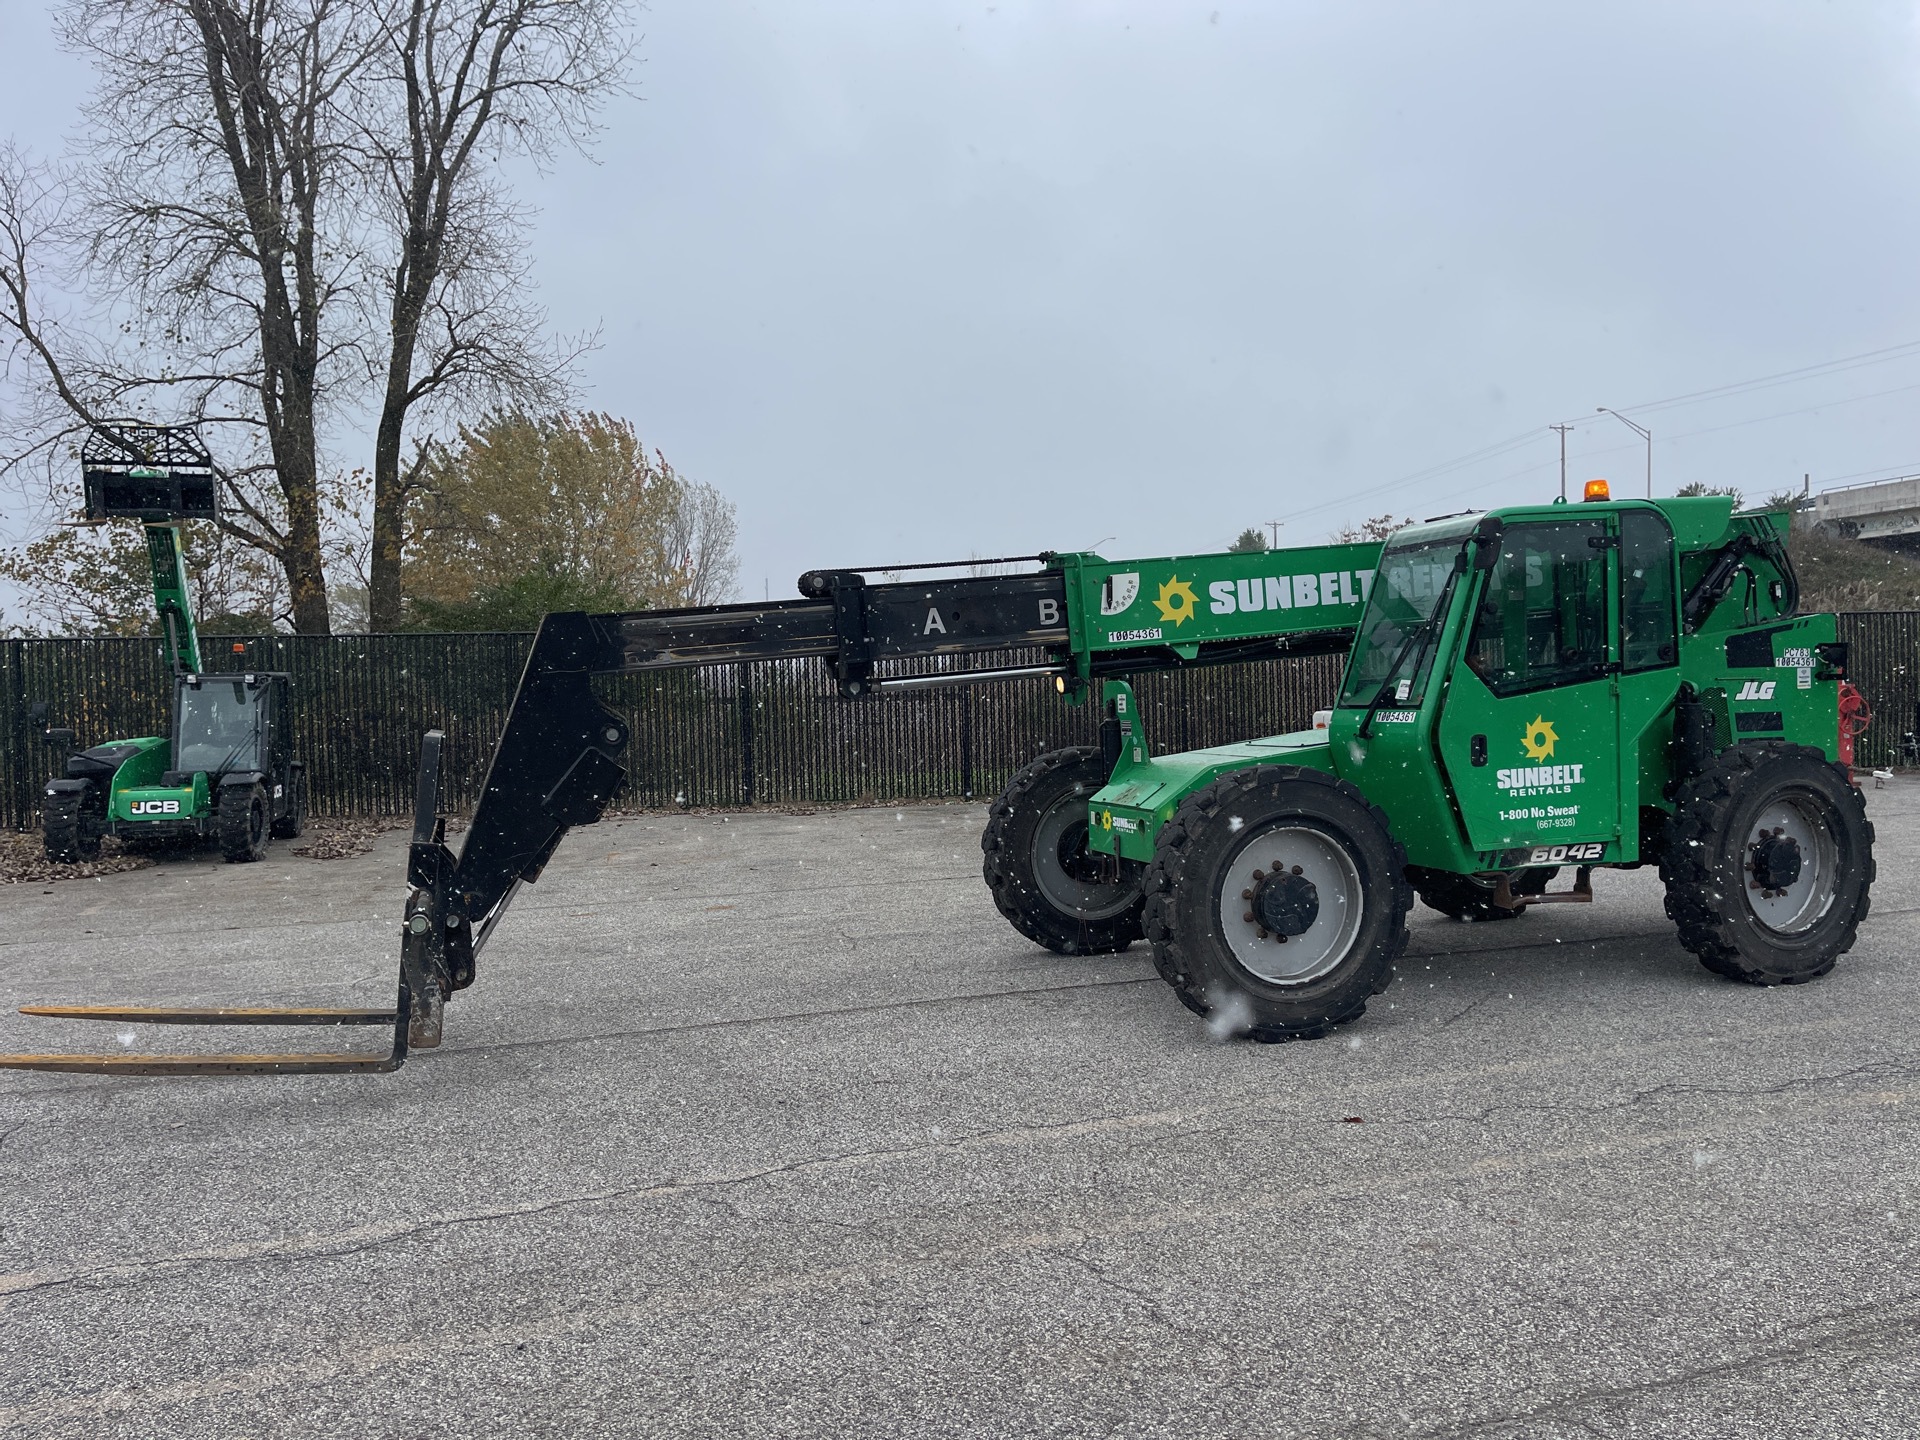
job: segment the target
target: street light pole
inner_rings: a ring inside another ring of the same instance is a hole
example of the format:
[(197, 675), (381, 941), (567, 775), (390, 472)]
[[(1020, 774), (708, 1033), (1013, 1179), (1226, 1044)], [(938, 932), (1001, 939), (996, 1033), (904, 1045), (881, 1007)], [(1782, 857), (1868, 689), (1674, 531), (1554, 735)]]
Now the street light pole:
[(1646, 443), (1647, 452), (1646, 465), (1646, 490), (1648, 499), (1652, 499), (1651, 478), (1652, 440), (1651, 431), (1608, 407), (1597, 407), (1596, 413), (1609, 414), (1620, 420), (1641, 436)]

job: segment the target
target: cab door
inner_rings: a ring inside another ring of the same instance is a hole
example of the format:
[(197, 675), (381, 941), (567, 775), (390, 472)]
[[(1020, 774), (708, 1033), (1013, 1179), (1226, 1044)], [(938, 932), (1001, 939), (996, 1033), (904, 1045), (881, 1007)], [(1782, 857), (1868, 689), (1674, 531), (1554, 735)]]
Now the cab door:
[[(1508, 523), (1495, 564), (1481, 575), (1468, 636), (1451, 677), (1440, 725), (1441, 752), (1473, 850), (1609, 845), (1619, 836), (1617, 530), (1612, 515)], [(1600, 859), (1595, 851), (1560, 855), (1564, 859)]]

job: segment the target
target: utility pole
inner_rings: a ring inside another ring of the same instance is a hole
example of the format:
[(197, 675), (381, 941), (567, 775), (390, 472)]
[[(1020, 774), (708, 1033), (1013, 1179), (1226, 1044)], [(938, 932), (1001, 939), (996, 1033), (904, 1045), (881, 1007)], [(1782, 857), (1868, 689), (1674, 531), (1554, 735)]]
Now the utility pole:
[(1270, 529), (1272, 537), (1270, 548), (1277, 549), (1277, 531), (1287, 522), (1272, 520), (1263, 523), (1267, 525)]
[(1560, 445), (1560, 498), (1563, 503), (1567, 498), (1567, 469), (1566, 440), (1567, 432), (1574, 427), (1570, 424), (1555, 424), (1547, 427), (1559, 433)]

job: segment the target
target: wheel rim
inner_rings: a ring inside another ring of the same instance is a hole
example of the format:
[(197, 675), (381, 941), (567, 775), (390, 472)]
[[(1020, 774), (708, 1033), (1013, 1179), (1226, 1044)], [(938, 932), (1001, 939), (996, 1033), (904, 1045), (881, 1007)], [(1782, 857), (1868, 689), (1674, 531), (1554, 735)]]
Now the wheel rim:
[[(1787, 794), (1773, 798), (1754, 816), (1741, 839), (1742, 889), (1750, 913), (1763, 928), (1782, 935), (1804, 934), (1823, 919), (1836, 899), (1839, 874), (1839, 843), (1822, 804), (1809, 794)], [(1781, 888), (1763, 889), (1754, 876), (1754, 848), (1768, 839), (1790, 838), (1798, 848), (1801, 866), (1795, 880)]]
[(1138, 878), (1117, 884), (1103, 882), (1094, 877), (1093, 866), (1098, 857), (1088, 847), (1087, 796), (1092, 790), (1078, 784), (1040, 817), (1034, 833), (1033, 869), (1035, 880), (1044, 898), (1058, 910), (1091, 922), (1107, 920), (1122, 914), (1138, 901), (1141, 892)]
[[(1242, 845), (1225, 872), (1216, 898), (1221, 932), (1240, 967), (1270, 984), (1295, 985), (1315, 981), (1332, 971), (1350, 954), (1361, 927), (1365, 908), (1359, 869), (1345, 846), (1327, 832), (1301, 825), (1277, 825), (1257, 834)], [(1275, 865), (1311, 883), (1317, 893), (1317, 912), (1307, 930), (1280, 941), (1277, 937), (1261, 938), (1259, 922), (1246, 920), (1251, 894)]]

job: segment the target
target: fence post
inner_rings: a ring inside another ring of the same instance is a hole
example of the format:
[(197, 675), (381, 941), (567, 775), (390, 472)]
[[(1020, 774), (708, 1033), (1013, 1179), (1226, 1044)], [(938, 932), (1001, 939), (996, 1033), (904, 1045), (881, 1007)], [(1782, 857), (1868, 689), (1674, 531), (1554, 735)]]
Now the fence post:
[(974, 794), (973, 769), (973, 688), (968, 686), (961, 689), (960, 746), (961, 786), (963, 798), (971, 800)]
[(742, 663), (737, 666), (739, 709), (739, 727), (741, 751), (741, 781), (742, 803), (748, 806), (754, 805), (755, 795), (754, 745), (754, 705), (751, 663)]
[(29, 828), (28, 817), (31, 806), (28, 787), (27, 724), (24, 672), (24, 641), (16, 638), (7, 640), (7, 689), (5, 710), (13, 784), (12, 807), (14, 828), (24, 832)]

